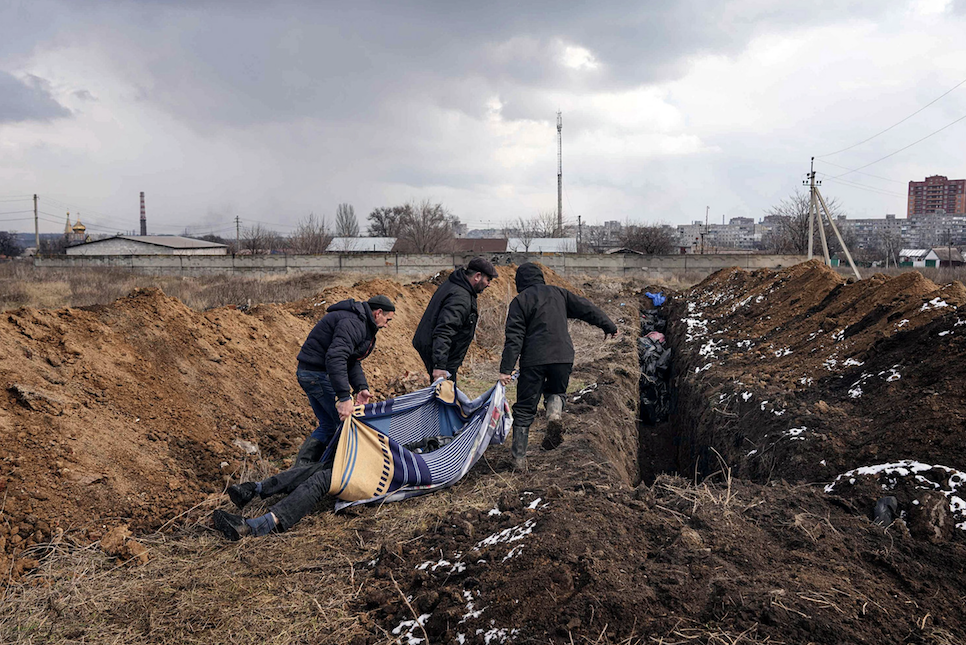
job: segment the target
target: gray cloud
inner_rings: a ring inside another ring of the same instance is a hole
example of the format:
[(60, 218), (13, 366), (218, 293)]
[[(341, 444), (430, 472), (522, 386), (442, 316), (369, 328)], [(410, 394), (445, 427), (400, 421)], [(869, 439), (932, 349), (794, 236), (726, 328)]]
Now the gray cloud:
[(7, 72), (0, 70), (0, 123), (9, 123), (29, 121), (48, 121), (52, 119), (70, 116), (71, 112), (52, 98), (49, 85), (45, 80), (29, 74), (23, 82)]

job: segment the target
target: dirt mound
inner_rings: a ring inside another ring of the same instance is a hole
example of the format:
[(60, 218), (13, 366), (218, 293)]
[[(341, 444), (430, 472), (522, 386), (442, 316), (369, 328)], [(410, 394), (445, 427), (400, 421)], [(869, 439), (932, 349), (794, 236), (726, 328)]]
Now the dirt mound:
[(798, 481), (830, 481), (845, 470), (908, 459), (962, 470), (966, 464), (962, 419), (966, 416), (966, 318), (957, 311), (966, 303), (966, 288), (959, 282), (938, 286), (913, 271), (893, 278), (877, 275), (859, 282), (846, 281), (814, 260), (785, 270), (748, 272), (736, 269), (716, 273), (672, 303), (671, 339), (677, 343), (678, 422), (697, 430), (683, 437), (677, 463), (684, 471), (696, 462), (702, 472), (713, 468), (712, 446), (741, 472), (759, 479), (782, 478)]
[[(381, 292), (395, 300), (398, 314), (387, 330), (380, 331), (376, 349), (364, 364), (375, 397), (386, 398), (424, 384), (423, 365), (409, 342), (435, 287), (433, 282), (407, 285), (381, 278), (322, 290), (317, 297), (287, 305), (259, 305), (245, 311), (230, 306), (199, 313), (156, 289), (137, 290), (110, 305), (50, 310), (25, 308), (5, 313), (0, 323), (0, 367), (4, 376), (0, 405), (0, 491), (4, 496), (0, 526), (0, 573), (7, 573), (10, 557), (65, 532), (82, 543), (100, 539), (111, 525), (128, 524), (136, 531), (156, 529), (224, 488), (228, 479), (246, 474), (262, 458), (275, 461), (291, 456), (314, 424), (314, 416), (294, 376), (297, 351), (314, 322), (324, 314), (327, 305), (347, 298), (364, 299)], [(502, 321), (516, 268), (500, 267), (501, 276), (481, 300), (481, 332), (502, 339)], [(484, 349), (474, 347), (475, 357), (489, 357)], [(560, 280), (548, 270), (549, 281)]]

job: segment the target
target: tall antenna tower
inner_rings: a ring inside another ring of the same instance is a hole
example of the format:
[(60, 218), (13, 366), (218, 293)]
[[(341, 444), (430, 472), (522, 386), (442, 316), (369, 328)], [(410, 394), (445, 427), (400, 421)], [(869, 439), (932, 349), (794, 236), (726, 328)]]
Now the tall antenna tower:
[(563, 229), (562, 216), (562, 113), (558, 110), (557, 115), (558, 151), (558, 163), (557, 186), (557, 226), (558, 234), (562, 234)]

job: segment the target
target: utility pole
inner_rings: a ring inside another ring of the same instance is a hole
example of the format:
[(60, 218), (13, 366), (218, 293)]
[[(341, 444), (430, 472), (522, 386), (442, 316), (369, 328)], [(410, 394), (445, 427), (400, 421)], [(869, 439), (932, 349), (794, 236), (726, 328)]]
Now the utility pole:
[(809, 175), (807, 180), (810, 187), (809, 218), (808, 227), (808, 245), (807, 260), (812, 259), (813, 255), (814, 217), (817, 211), (817, 207), (815, 193), (816, 188), (814, 166), (814, 157), (812, 157)]
[(34, 209), (35, 229), (35, 245), (36, 251), (34, 252), (38, 255), (40, 251), (39, 236), (39, 230), (38, 207), (38, 195), (34, 193), (33, 198)]
[(576, 250), (579, 254), (580, 250), (582, 237), (582, 222), (581, 217), (579, 214), (578, 217), (577, 242), (577, 248)]
[(704, 240), (709, 231), (709, 216), (710, 206), (706, 206), (706, 214), (705, 229), (701, 236), (701, 254), (704, 255)]
[(238, 253), (240, 249), (240, 217), (236, 215), (235, 219), (236, 227), (236, 240), (235, 253)]
[(563, 229), (562, 218), (562, 113), (558, 110), (557, 117), (558, 149), (558, 164), (557, 187), (557, 224), (558, 234), (562, 234)]

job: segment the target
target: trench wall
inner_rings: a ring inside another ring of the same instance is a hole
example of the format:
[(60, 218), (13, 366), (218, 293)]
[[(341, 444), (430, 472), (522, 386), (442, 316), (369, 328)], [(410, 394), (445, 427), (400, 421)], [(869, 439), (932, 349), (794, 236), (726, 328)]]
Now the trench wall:
[[(358, 253), (351, 254), (236, 256), (167, 256), (151, 255), (51, 256), (34, 258), (34, 266), (49, 268), (78, 268), (97, 267), (121, 269), (144, 274), (170, 274), (188, 276), (231, 273), (257, 276), (300, 273), (354, 273), (400, 275), (423, 275), (465, 264), (477, 254), (426, 254)], [(713, 255), (560, 254), (496, 253), (487, 255), (496, 265), (537, 261), (561, 274), (606, 274), (662, 280), (687, 271), (699, 279), (723, 268), (737, 266), (748, 270), (789, 266), (805, 261), (804, 255), (717, 254)]]

